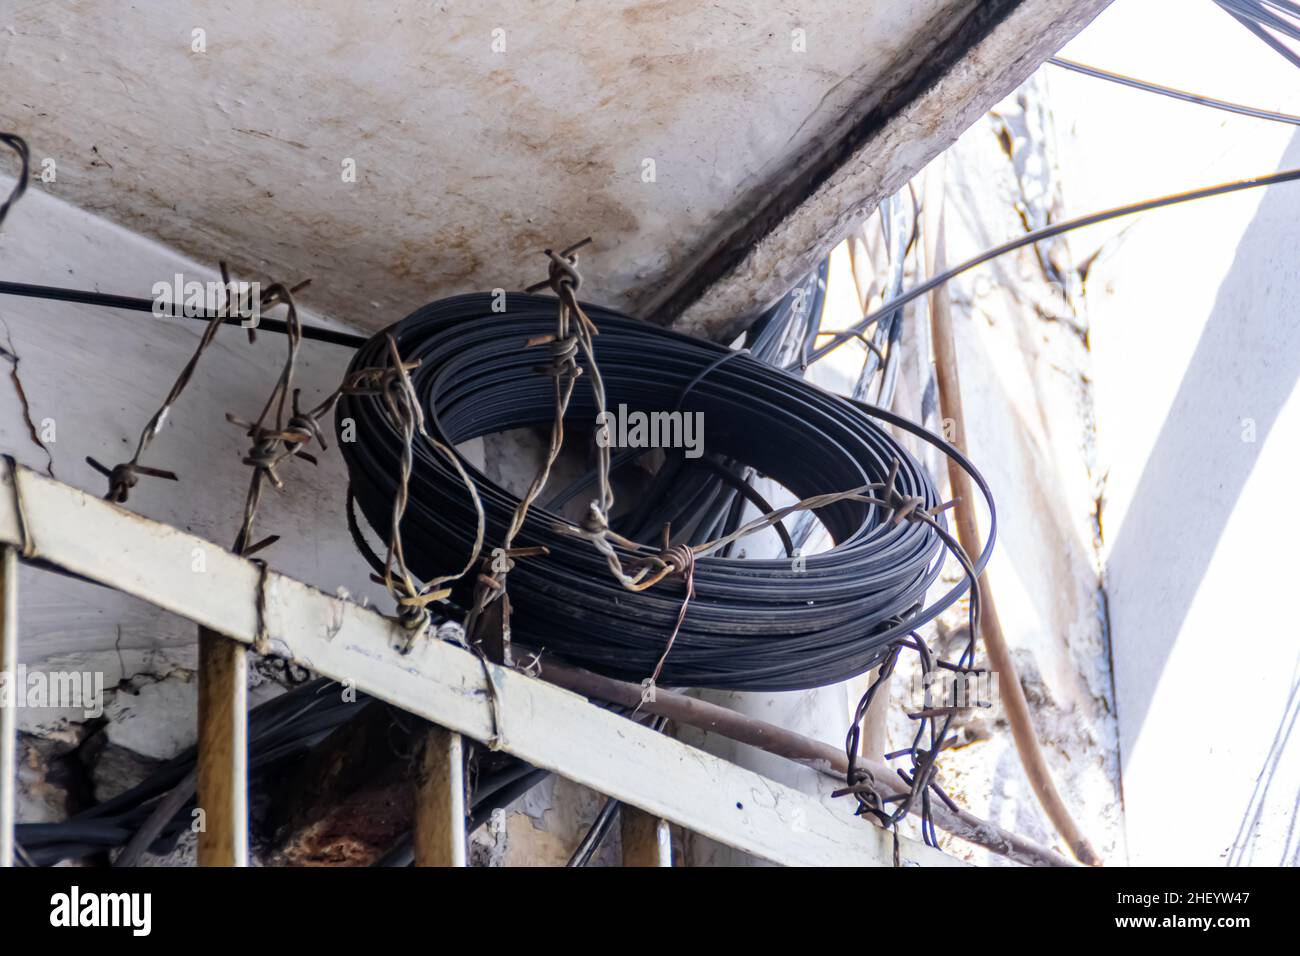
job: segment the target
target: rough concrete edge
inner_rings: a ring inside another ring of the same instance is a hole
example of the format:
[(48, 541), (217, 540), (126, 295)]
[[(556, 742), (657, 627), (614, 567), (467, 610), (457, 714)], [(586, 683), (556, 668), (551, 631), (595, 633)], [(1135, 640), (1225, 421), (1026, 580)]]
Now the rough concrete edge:
[[(952, 144), (969, 125), (1017, 86), (1106, 7), (1111, 0), (1022, 0), (954, 60), (941, 66), (939, 75), (893, 112), (788, 213), (754, 242), (743, 228), (732, 234), (733, 243), (746, 242), (748, 253), (710, 282), (728, 251), (724, 249), (651, 306), (651, 319), (691, 334), (723, 341), (744, 329), (744, 321), (780, 296), (837, 244), (851, 226), (923, 168), (932, 158)], [(764, 207), (748, 220), (750, 229), (771, 213)]]

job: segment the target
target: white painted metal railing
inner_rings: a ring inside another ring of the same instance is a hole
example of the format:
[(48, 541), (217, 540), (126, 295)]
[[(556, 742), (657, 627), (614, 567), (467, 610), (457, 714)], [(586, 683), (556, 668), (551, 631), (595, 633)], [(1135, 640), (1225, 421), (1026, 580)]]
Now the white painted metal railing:
[[(457, 766), (460, 734), (496, 745), (520, 758), (613, 797), (646, 813), (772, 862), (794, 865), (893, 865), (893, 836), (851, 814), (852, 802), (821, 795), (807, 795), (593, 706), (584, 698), (511, 669), (487, 663), (465, 650), (437, 640), (422, 641), (408, 655), (399, 654), (406, 632), (379, 613), (269, 570), (203, 539), (140, 516), (26, 468), (4, 466), (0, 481), (0, 545), (4, 546), (5, 654), (16, 654), (14, 604), (16, 550), (144, 600), (247, 646), (265, 638), (276, 653), (424, 718), (448, 732), (429, 734), (421, 763), (422, 811), (417, 817), (417, 861), (464, 865), (463, 829), (451, 823), (465, 815)], [(5, 718), (0, 807), (4, 830), (0, 852), (13, 840), (12, 714)], [(902, 864), (951, 865), (958, 862), (914, 840), (901, 839)], [(241, 827), (230, 827), (225, 840), (242, 841)], [(243, 859), (243, 846), (230, 846), (228, 859)], [(242, 748), (233, 748), (241, 765), (246, 756)], [(204, 562), (194, 562), (196, 548), (205, 554)]]

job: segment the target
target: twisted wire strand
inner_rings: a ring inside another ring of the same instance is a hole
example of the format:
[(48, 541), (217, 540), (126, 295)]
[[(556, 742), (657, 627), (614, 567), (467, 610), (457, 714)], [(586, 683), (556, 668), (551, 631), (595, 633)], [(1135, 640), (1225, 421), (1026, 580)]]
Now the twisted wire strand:
[[(744, 355), (717, 362), (728, 350), (584, 304), (583, 310), (601, 331), (592, 346), (610, 399), (637, 408), (675, 408), (682, 388), (713, 364), (683, 402), (684, 411), (705, 413), (710, 454), (749, 464), (811, 502), (837, 545), (796, 571), (788, 559), (742, 560), (694, 551), (694, 594), (659, 676), (665, 685), (788, 690), (834, 682), (862, 672), (882, 661), (891, 643), (930, 621), (968, 591), (964, 579), (934, 602), (924, 602), (947, 551), (942, 503), (924, 470), (879, 422), (901, 427), (955, 456), (991, 503), (987, 485), (961, 453), (937, 436), (887, 411), (840, 398)], [(601, 536), (635, 584), (632, 588), (600, 571), (610, 565), (582, 528), (534, 501), (512, 545), (546, 550), (546, 560), (520, 563), (509, 572), (519, 641), (545, 647), (601, 674), (639, 682), (654, 672), (681, 612), (686, 583), (662, 545), (641, 544), (611, 529)], [(554, 381), (535, 375), (532, 340), (555, 330), (556, 299), (512, 293), (502, 314), (487, 295), (457, 297), (428, 305), (388, 330), (409, 362), (420, 361), (410, 376), (424, 406), (429, 434), (449, 447), (482, 434), (554, 422)], [(474, 525), (466, 494), (448, 464), (417, 440), (410, 480), (406, 557), (416, 575), (446, 566), (466, 546)], [(357, 421), (357, 440), (342, 449), (360, 510), (381, 535), (387, 531), (402, 444), (400, 430), (374, 397), (344, 395), (335, 416)], [(505, 536), (520, 500), (471, 469), (482, 496), (490, 540)], [(567, 428), (593, 429), (597, 405), (589, 390), (576, 390), (563, 420)], [(475, 607), (474, 581), (454, 584), (449, 603), (462, 614)], [(372, 365), (385, 343), (373, 339), (354, 358), (354, 369)], [(971, 565), (982, 570), (997, 530), (992, 509), (989, 540)], [(892, 473), (897, 499), (883, 490)], [(921, 502), (894, 522), (911, 498)]]
[(815, 348), (798, 363), (792, 363), (788, 368), (805, 368), (851, 339), (861, 339), (866, 329), (905, 305), (969, 270), (1000, 256), (1034, 243), (1077, 229), (1102, 222), (1159, 208), (1255, 188), (1300, 180), (1300, 169), (1289, 169), (1266, 175), (1239, 180), (1133, 203), (1055, 223), (1015, 238), (981, 253), (915, 286), (876, 309), (849, 328), (830, 333), (831, 341)]
[[(131, 489), (137, 485), (140, 476), (150, 476), (178, 482), (179, 478), (173, 471), (142, 465), (141, 459), (161, 430), (192, 378), (201, 359), (214, 340), (217, 330), (231, 317), (230, 292), (233, 288), (227, 264), (223, 260), (219, 265), (227, 298), (209, 320), (191, 356), (178, 375), (160, 406), (143, 428), (131, 458), (110, 468), (88, 455), (85, 462), (107, 478), (109, 486), (104, 500), (122, 504), (126, 503)], [(288, 291), (277, 285), (271, 287), (262, 294), (260, 307), (267, 310), (282, 301), (281, 292), (295, 292), (309, 284), (305, 280)]]

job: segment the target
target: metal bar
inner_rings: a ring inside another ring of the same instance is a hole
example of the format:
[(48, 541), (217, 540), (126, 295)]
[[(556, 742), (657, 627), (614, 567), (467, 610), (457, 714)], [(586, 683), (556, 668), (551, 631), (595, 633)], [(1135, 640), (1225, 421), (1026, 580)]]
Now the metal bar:
[(21, 690), (16, 684), (18, 656), (17, 605), (18, 571), (16, 547), (6, 546), (0, 559), (0, 679), (7, 687), (4, 704), (0, 709), (0, 867), (12, 867), (14, 862), (16, 811), (16, 794), (17, 696)]
[(216, 867), (247, 867), (247, 647), (207, 628), (199, 627), (198, 764), (197, 789), (201, 826), (198, 836), (198, 865)]
[(466, 867), (464, 754), (461, 735), (435, 726), (428, 729), (423, 740), (418, 762), (413, 830), (415, 863), (422, 867)]
[[(894, 844), (891, 836), (853, 816), (847, 801), (806, 794), (682, 744), (523, 673), (486, 662), (468, 650), (438, 640), (423, 640), (405, 655), (406, 634), (400, 625), (371, 610), (271, 571), (173, 527), (146, 519), (29, 469), (4, 467), (0, 479), (0, 545), (23, 541), (11, 483), (19, 482), (34, 558), (133, 595), (248, 645), (264, 638), (274, 652), (321, 674), (345, 682), (440, 726), (495, 745), (520, 758), (724, 844), (772, 862), (793, 865), (893, 866)], [(956, 860), (906, 837), (900, 843), (900, 861), (906, 865), (961, 865)], [(195, 587), (189, 568), (194, 547), (206, 547), (208, 576), (205, 587)]]
[(668, 822), (645, 813), (633, 807), (623, 806), (620, 810), (620, 822), (623, 862), (624, 867), (672, 867), (671, 838)]

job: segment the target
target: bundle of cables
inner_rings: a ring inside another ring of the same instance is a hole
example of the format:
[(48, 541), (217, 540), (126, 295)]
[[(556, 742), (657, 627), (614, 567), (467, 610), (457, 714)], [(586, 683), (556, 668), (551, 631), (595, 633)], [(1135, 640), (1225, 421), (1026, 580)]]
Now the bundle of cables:
[(1300, 4), (1292, 0), (1215, 0), (1216, 4), (1269, 46), (1296, 66), (1300, 66)]
[[(515, 543), (547, 552), (520, 562), (509, 576), (513, 639), (609, 676), (640, 682), (662, 665), (662, 684), (780, 692), (836, 683), (876, 666), (896, 643), (958, 601), (989, 558), (995, 522), (982, 553), (967, 563), (968, 576), (928, 605), (925, 596), (938, 579), (946, 552), (960, 550), (946, 530), (936, 489), (924, 469), (881, 421), (933, 443), (967, 469), (993, 509), (987, 484), (961, 453), (938, 437), (886, 411), (835, 396), (754, 357), (591, 306), (585, 309), (599, 331), (593, 345), (609, 408), (702, 414), (704, 456), (694, 463), (678, 450), (658, 472), (663, 492), (649, 509), (644, 500), (609, 524), (617, 533), (672, 530), (666, 545), (615, 545), (621, 560), (632, 566), (669, 546), (694, 545), (693, 596), (668, 658), (661, 660), (688, 585), (673, 577), (645, 591), (628, 590), (610, 574), (605, 557), (553, 508), (582, 489), (582, 481), (529, 514)], [(352, 372), (386, 365), (391, 335), (423, 409), (428, 437), (415, 436), (408, 506), (400, 528), (406, 563), (417, 576), (428, 580), (465, 565), (478, 534), (477, 509), (458, 471), (441, 451), (485, 434), (548, 424), (554, 415), (554, 381), (538, 372), (539, 350), (528, 345), (555, 329), (556, 299), (513, 293), (499, 312), (493, 297), (479, 293), (431, 303), (372, 339), (353, 357)], [(718, 495), (748, 466), (771, 478), (800, 499), (830, 496), (815, 512), (835, 544), (829, 551), (798, 558), (745, 560), (726, 555), (717, 538), (737, 509), (716, 507)], [(402, 429), (375, 395), (347, 394), (336, 407), (341, 444), (356, 501), (375, 531), (387, 540), (404, 447)], [(519, 500), (464, 461), (482, 500), (488, 545), (501, 540)], [(578, 386), (565, 418), (566, 430), (594, 432), (597, 410), (589, 389)], [(463, 609), (469, 606), (471, 582), (463, 578), (450, 600)], [(632, 463), (640, 449), (615, 456), (613, 469)]]

